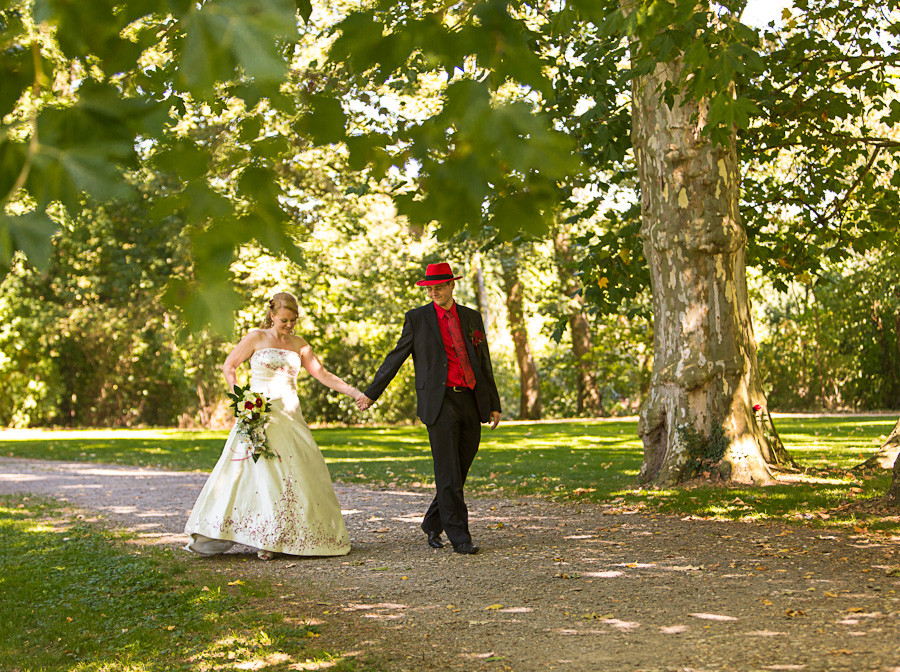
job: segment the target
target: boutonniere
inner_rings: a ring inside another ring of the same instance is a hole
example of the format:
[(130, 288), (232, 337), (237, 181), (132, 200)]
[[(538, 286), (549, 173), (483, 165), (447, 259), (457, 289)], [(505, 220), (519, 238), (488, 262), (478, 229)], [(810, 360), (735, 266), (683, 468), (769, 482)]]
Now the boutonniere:
[(470, 324), (468, 334), (471, 341), (476, 348), (483, 342), (485, 338), (485, 334), (482, 332), (473, 328)]

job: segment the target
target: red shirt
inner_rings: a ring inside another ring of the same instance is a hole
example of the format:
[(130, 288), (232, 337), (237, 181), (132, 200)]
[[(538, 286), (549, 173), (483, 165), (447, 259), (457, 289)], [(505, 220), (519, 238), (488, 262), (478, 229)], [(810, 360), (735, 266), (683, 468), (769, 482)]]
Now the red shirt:
[(450, 309), (446, 310), (433, 302), (437, 315), (439, 325), (448, 363), (447, 377), (446, 386), (465, 386), (464, 380), (457, 355), (452, 343), (448, 324), (445, 315), (449, 314), (449, 319), (456, 320), (457, 324), (460, 324), (455, 302)]

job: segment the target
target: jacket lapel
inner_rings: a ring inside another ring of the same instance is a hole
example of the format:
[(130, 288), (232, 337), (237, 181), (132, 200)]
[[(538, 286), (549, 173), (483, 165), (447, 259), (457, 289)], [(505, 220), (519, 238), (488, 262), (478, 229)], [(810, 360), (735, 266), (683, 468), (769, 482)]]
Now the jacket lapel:
[(424, 306), (425, 312), (425, 320), (438, 344), (443, 350), (443, 339), (441, 333), (436, 311), (433, 303)]

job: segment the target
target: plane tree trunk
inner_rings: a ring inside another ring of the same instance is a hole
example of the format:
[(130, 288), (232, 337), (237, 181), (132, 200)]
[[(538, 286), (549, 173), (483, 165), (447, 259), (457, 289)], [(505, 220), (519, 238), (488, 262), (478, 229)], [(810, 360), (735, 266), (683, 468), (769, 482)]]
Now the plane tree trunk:
[(654, 322), (654, 363), (649, 392), (640, 412), (639, 432), (645, 446), (640, 481), (671, 485), (690, 478), (700, 453), (718, 447), (708, 459), (722, 477), (741, 482), (764, 483), (774, 480), (770, 465), (791, 462), (773, 427), (762, 389), (746, 284), (745, 261), (746, 234), (738, 212), (739, 168), (735, 141), (717, 145), (701, 133), (707, 110), (703, 102), (676, 100), (671, 108), (662, 100), (663, 81), (677, 79), (681, 65), (678, 60), (657, 66), (654, 74), (633, 80), (633, 144), (638, 167), (642, 202), (642, 241), (650, 269)]

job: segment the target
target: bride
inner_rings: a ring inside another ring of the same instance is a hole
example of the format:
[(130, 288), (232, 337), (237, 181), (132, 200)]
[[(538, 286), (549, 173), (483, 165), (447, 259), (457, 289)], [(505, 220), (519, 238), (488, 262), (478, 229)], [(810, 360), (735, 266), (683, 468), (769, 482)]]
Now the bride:
[(357, 400), (361, 392), (326, 370), (305, 340), (293, 334), (299, 312), (298, 300), (290, 293), (276, 293), (268, 303), (266, 320), (263, 326), (248, 333), (227, 357), (223, 365), (224, 376), (230, 390), (235, 386), (237, 368), (246, 360), (250, 359), (251, 391), (264, 393), (271, 403), (270, 418), (265, 430), (269, 446), (277, 455), (253, 461), (234, 427), (226, 442), (221, 456), (196, 501), (185, 528), (190, 540), (185, 549), (205, 556), (222, 553), (237, 543), (257, 548), (259, 558), (270, 561), (276, 553), (313, 556), (346, 555), (350, 549), (349, 539), (325, 461), (302, 415), (295, 383), (301, 367), (326, 386)]

